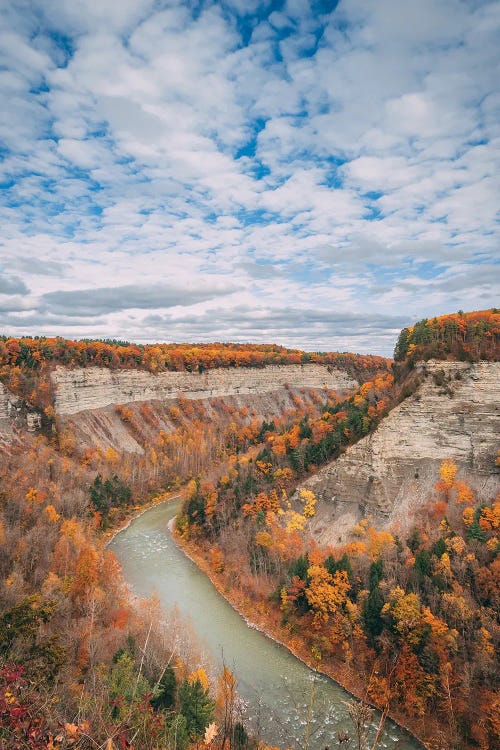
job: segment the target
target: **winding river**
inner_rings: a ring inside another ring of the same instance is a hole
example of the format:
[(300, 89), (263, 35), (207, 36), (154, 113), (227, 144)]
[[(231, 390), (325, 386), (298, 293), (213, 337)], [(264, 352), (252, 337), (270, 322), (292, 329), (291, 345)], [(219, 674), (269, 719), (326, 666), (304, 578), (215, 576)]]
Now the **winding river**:
[[(256, 630), (249, 627), (216, 590), (209, 580), (175, 544), (167, 528), (168, 523), (178, 512), (179, 500), (153, 507), (135, 519), (109, 543), (121, 564), (124, 576), (135, 594), (145, 597), (156, 591), (163, 605), (170, 606), (176, 604), (181, 615), (189, 619), (195, 631), (216, 664), (224, 661), (237, 677), (239, 693), (246, 706), (246, 721), (267, 743), (283, 747), (304, 748), (308, 712), (313, 696), (309, 738), (309, 750), (337, 746), (336, 734), (339, 729), (352, 730), (343, 702), (350, 697), (334, 680), (316, 674), (284, 648)], [(421, 750), (419, 743), (391, 722), (387, 722), (378, 747), (393, 750)]]

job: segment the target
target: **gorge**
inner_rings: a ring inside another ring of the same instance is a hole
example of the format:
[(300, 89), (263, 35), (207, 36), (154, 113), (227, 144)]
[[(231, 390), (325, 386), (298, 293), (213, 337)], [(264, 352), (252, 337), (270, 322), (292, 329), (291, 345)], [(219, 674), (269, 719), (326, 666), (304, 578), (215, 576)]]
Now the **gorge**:
[[(45, 711), (45, 689), (62, 702), (57, 716), (80, 716), (86, 733), (88, 723), (102, 743), (110, 726), (128, 737), (139, 729), (143, 697), (119, 694), (132, 718), (116, 712), (114, 686), (124, 669), (132, 682), (144, 678), (152, 694), (147, 732), (163, 740), (186, 719), (179, 697), (171, 725), (155, 709), (166, 637), (174, 654), (176, 632), (161, 634), (161, 616), (154, 601), (132, 599), (106, 544), (106, 534), (151, 501), (154, 507), (135, 520), (110, 543), (135, 594), (150, 595), (155, 589), (163, 603), (185, 606), (199, 635), (207, 635), (215, 663), (222, 645), (249, 704), (248, 727), (269, 742), (301, 744), (305, 700), (299, 719), (290, 708), (295, 699), (281, 701), (276, 673), (287, 675), (286, 694), (295, 680), (302, 695), (310, 684), (308, 668), (257, 633), (253, 634), (167, 536), (166, 522), (177, 515), (176, 541), (245, 616), (300, 657), (405, 724), (431, 747), (494, 748), (496, 740), (495, 665), (499, 511), (498, 423), (499, 413), (498, 312), (485, 311), (424, 321), (400, 334), (396, 362), (356, 355), (312, 355), (269, 348), (136, 347), (130, 344), (30, 339), (0, 341), (0, 490), (1, 630), (20, 617), (33, 624), (8, 643), (3, 689), (40, 706), (41, 736), (49, 738), (54, 722)], [(335, 731), (346, 732), (337, 704), (348, 697), (319, 677), (312, 749), (336, 741)], [(177, 662), (171, 677), (183, 695), (196, 687), (199, 673), (215, 696), (214, 678), (190, 655)], [(389, 724), (379, 746), (419, 746)], [(270, 722), (257, 722), (251, 683), (257, 684)], [(40, 655), (35, 665), (24, 657), (20, 674), (9, 666), (34, 649)], [(40, 668), (61, 675), (62, 683), (41, 680)], [(179, 490), (183, 500), (178, 507), (162, 503)], [(151, 648), (144, 676), (140, 651)], [(25, 732), (13, 714), (9, 720), (16, 732)], [(57, 650), (61, 632), (65, 634), (64, 656)], [(103, 725), (95, 717), (110, 710)]]

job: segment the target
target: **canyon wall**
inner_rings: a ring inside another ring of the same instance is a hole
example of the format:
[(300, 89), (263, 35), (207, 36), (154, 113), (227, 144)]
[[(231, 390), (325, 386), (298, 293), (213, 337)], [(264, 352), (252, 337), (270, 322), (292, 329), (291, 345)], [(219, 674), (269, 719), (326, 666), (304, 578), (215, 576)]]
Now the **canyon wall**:
[(9, 413), (9, 396), (3, 385), (0, 382), (0, 420), (4, 420), (8, 419)]
[(500, 362), (482, 362), (478, 363), (431, 361), (419, 367), (424, 380), (414, 394), (393, 409), (373, 433), (352, 446), (338, 459), (328, 464), (307, 480), (304, 485), (313, 490), (318, 498), (317, 514), (310, 524), (311, 534), (323, 544), (335, 544), (346, 539), (351, 529), (361, 518), (370, 516), (379, 527), (404, 528), (416, 508), (428, 499), (439, 476), (439, 466), (444, 459), (452, 458), (463, 472), (464, 479), (473, 486), (479, 498), (490, 500), (500, 490), (500, 472), (495, 463), (499, 447), (500, 423)]
[(329, 389), (342, 393), (356, 388), (358, 383), (343, 370), (320, 364), (271, 365), (261, 368), (217, 368), (198, 373), (168, 371), (155, 374), (139, 370), (113, 370), (95, 367), (69, 369), (58, 366), (51, 375), (55, 391), (55, 407), (57, 414), (63, 416), (72, 415), (85, 410), (103, 408), (112, 404), (123, 404), (139, 401), (176, 399), (180, 392), (184, 397), (192, 399), (210, 398), (246, 394), (261, 394), (275, 391), (286, 385), (315, 389)]
[(0, 432), (5, 432), (10, 433), (14, 423), (22, 424), (31, 432), (35, 432), (41, 428), (41, 416), (40, 412), (10, 392), (0, 383)]
[[(129, 418), (126, 423), (121, 419), (119, 410), (113, 405), (97, 409), (88, 409), (59, 419), (65, 430), (69, 430), (79, 450), (100, 448), (104, 450), (110, 447), (120, 453), (144, 454), (146, 446), (155, 446), (160, 430), (170, 435), (177, 427), (172, 418), (172, 409), (176, 402), (153, 400), (147, 403), (148, 418), (144, 417), (143, 402), (128, 403), (126, 407)], [(216, 425), (222, 426), (227, 420), (227, 414), (244, 408), (248, 414), (246, 421), (248, 424), (255, 418), (260, 421), (282, 416), (285, 412), (296, 408), (295, 398), (298, 394), (303, 403), (312, 405), (311, 391), (288, 388), (280, 389), (264, 393), (243, 394), (202, 400), (195, 405), (194, 414), (203, 413)], [(326, 401), (327, 392), (316, 388), (314, 393), (320, 393)]]

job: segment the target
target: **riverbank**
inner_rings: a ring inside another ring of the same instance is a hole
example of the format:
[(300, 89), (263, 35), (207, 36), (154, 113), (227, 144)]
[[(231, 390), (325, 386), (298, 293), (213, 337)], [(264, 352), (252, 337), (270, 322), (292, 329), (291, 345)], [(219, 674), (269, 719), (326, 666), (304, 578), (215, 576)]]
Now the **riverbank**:
[[(366, 684), (361, 681), (356, 682), (346, 670), (339, 670), (330, 665), (324, 666), (314, 662), (304, 639), (295, 636), (291, 643), (289, 639), (289, 632), (280, 624), (281, 616), (264, 601), (252, 601), (242, 592), (230, 588), (223, 575), (214, 571), (205, 553), (194, 543), (183, 538), (175, 529), (175, 519), (171, 519), (167, 526), (176, 545), (208, 578), (217, 591), (233, 609), (244, 620), (248, 627), (261, 633), (268, 638), (283, 647), (312, 671), (330, 678), (352, 696), (381, 711), (366, 698)], [(407, 722), (406, 718), (397, 712), (392, 712), (387, 716), (426, 750), (433, 750), (437, 746), (431, 745), (432, 736), (422, 737)]]
[(168, 503), (180, 498), (180, 492), (178, 491), (166, 497), (163, 494), (160, 500), (152, 499), (139, 506), (134, 506), (133, 511), (127, 514), (121, 519), (110, 529), (103, 533), (106, 547), (112, 542), (116, 535), (126, 530), (131, 524), (134, 521), (152, 508), (164, 504)]

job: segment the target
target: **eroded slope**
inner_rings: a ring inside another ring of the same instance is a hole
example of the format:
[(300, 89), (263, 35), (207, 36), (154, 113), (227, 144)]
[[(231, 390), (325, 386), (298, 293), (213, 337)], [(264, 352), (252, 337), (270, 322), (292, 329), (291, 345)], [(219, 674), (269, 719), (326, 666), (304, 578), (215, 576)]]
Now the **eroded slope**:
[(404, 526), (418, 505), (428, 499), (441, 462), (449, 457), (454, 459), (480, 497), (491, 497), (500, 488), (499, 471), (495, 464), (500, 434), (500, 362), (482, 362), (476, 363), (431, 361), (419, 367), (424, 380), (414, 394), (392, 410), (373, 433), (349, 448), (343, 456), (325, 466), (306, 481), (305, 485), (314, 491), (319, 501), (316, 515), (311, 524), (311, 534), (323, 544), (335, 544), (345, 539), (354, 525), (363, 517), (371, 516), (378, 526)]

